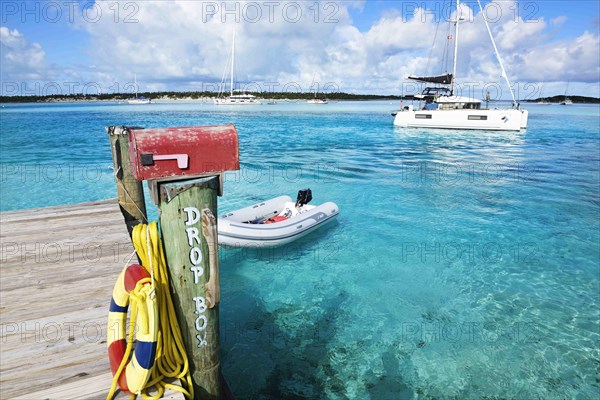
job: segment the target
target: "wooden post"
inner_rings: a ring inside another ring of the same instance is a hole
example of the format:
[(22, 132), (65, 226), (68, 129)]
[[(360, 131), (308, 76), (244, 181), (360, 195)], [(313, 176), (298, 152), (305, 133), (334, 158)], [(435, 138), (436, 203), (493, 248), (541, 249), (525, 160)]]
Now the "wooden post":
[(129, 149), (129, 132), (126, 127), (116, 126), (110, 126), (106, 128), (110, 141), (118, 195), (118, 202), (126, 224), (130, 237), (134, 226), (147, 221), (147, 216), (144, 196), (142, 182), (135, 179), (131, 171)]
[(218, 260), (216, 230), (217, 193), (219, 186), (219, 178), (214, 176), (163, 183), (159, 183), (159, 202), (161, 230), (170, 277), (171, 291), (176, 312), (190, 366), (196, 399), (220, 399), (224, 396), (220, 375), (219, 299)]

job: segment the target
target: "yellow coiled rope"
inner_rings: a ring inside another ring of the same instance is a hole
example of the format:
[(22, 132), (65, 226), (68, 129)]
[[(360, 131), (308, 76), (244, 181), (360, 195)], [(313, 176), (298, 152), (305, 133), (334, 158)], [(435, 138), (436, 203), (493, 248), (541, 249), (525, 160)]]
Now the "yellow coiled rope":
[[(155, 361), (150, 379), (141, 394), (145, 400), (152, 400), (161, 398), (166, 388), (182, 392), (187, 399), (194, 399), (194, 394), (189, 365), (169, 288), (169, 282), (164, 254), (156, 221), (148, 225), (140, 224), (135, 226), (132, 233), (132, 242), (142, 264), (150, 274), (155, 283), (158, 298), (159, 314), (159, 331)], [(128, 360), (133, 336), (134, 308), (132, 308), (131, 320), (129, 330), (127, 350), (123, 360)], [(116, 375), (108, 398), (112, 398), (119, 374)], [(179, 379), (182, 386), (166, 382), (167, 379)], [(153, 395), (148, 394), (148, 390), (153, 388), (157, 392)]]
[[(143, 266), (152, 274), (153, 270), (157, 288), (160, 320), (159, 335), (155, 363), (151, 378), (142, 394), (144, 399), (158, 399), (162, 396), (166, 388), (182, 392), (186, 398), (193, 399), (194, 395), (189, 365), (169, 288), (169, 281), (164, 254), (156, 221), (148, 225), (140, 224), (135, 227), (132, 234), (132, 240), (136, 251), (139, 256)], [(182, 386), (175, 385), (165, 382), (165, 378), (180, 379)], [(147, 388), (155, 387), (157, 393), (153, 396), (147, 395)]]

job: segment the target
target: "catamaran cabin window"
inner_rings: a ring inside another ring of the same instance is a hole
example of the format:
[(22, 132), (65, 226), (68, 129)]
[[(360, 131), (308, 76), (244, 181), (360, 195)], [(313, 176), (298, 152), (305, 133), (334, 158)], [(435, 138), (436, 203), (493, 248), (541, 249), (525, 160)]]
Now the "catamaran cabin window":
[(469, 115), (468, 118), (468, 120), (487, 120), (487, 116), (485, 115)]
[(430, 114), (415, 114), (415, 118), (418, 119), (431, 119), (432, 117), (432, 115)]

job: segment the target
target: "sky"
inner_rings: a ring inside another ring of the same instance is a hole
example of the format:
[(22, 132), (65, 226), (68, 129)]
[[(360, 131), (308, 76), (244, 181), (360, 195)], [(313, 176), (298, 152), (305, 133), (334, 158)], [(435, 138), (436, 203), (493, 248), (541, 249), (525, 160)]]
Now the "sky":
[[(4, 1), (0, 3), (1, 91), (2, 95), (42, 95), (53, 94), (134, 92), (134, 75), (140, 91), (189, 91), (218, 90), (228, 65), (235, 30), (235, 88), (253, 91), (336, 91), (373, 94), (409, 94), (422, 89), (406, 79), (408, 75), (442, 74), (452, 68), (452, 51), (456, 38), (452, 21), (456, 16), (455, 1), (198, 1), (194, 0), (112, 1)], [(461, 1), (456, 81), (463, 95), (483, 97), (488, 90), (494, 98), (510, 98), (507, 82), (503, 78), (483, 16), (487, 18), (509, 81), (518, 99), (566, 94), (600, 97), (600, 2), (594, 0), (482, 1), (484, 12), (480, 11), (477, 0)]]

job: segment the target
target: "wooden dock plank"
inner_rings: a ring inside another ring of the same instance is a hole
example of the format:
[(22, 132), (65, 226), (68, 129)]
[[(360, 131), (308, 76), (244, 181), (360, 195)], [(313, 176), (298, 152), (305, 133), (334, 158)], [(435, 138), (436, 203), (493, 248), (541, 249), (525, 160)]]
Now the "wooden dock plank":
[[(110, 387), (112, 376), (110, 372), (85, 379), (81, 379), (76, 382), (66, 383), (62, 385), (21, 396), (15, 398), (15, 400), (47, 399), (58, 398), (78, 400), (95, 399), (106, 399), (106, 387)], [(163, 399), (181, 399), (181, 394), (170, 391), (163, 396)], [(81, 386), (85, 386), (86, 390), (83, 395), (81, 391)]]
[[(74, 205), (0, 213), (0, 399), (96, 399), (105, 398), (112, 382), (106, 349), (107, 312), (114, 282), (133, 250), (116, 199)], [(181, 393), (169, 391), (164, 398), (183, 399)], [(126, 394), (119, 393), (117, 399), (129, 398)]]

